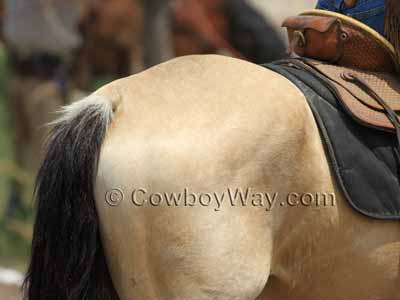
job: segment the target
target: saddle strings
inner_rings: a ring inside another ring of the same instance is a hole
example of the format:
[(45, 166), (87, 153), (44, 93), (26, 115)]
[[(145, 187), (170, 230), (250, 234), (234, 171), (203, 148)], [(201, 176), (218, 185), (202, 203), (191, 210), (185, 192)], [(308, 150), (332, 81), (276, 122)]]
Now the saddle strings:
[(397, 115), (393, 109), (370, 87), (363, 79), (353, 74), (347, 73), (348, 74), (343, 74), (343, 78), (348, 81), (353, 83), (360, 87), (362, 90), (368, 94), (376, 101), (382, 106), (386, 113), (388, 119), (393, 125), (395, 129), (398, 143), (397, 148), (397, 153), (395, 150), (395, 154), (398, 161), (400, 164), (400, 121)]

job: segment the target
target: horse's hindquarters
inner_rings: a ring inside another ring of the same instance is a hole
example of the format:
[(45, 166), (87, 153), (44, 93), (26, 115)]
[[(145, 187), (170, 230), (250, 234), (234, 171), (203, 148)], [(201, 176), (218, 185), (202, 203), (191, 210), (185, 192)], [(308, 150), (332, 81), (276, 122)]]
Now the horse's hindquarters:
[[(102, 229), (102, 236), (113, 281), (122, 299), (223, 299), (254, 300), (267, 283), (266, 296), (283, 295), (288, 299), (343, 299), (362, 289), (352, 281), (351, 288), (334, 274), (345, 274), (350, 262), (354, 262), (354, 269), (357, 274), (368, 274), (373, 279), (377, 270), (366, 245), (371, 243), (384, 247), (396, 233), (392, 224), (386, 224), (388, 235), (383, 239), (376, 239), (376, 233), (383, 233), (371, 220), (362, 218), (351, 211), (335, 188), (316, 124), (304, 97), (294, 85), (282, 76), (247, 62), (214, 56), (180, 58), (156, 67), (136, 76), (116, 82), (97, 93), (120, 103), (102, 149), (96, 183), (96, 202)], [(310, 193), (336, 193), (337, 206), (310, 207), (300, 203), (291, 207), (287, 195)], [(379, 280), (369, 281), (383, 296), (391, 293)], [(338, 287), (336, 294), (330, 292), (330, 284)], [(318, 282), (319, 289), (311, 289), (312, 282)], [(268, 286), (267, 281), (270, 274), (272, 279)], [(352, 230), (344, 232), (345, 225)]]
[[(285, 192), (300, 182), (292, 174), (292, 167), (298, 167), (296, 162), (315, 145), (304, 140), (304, 131), (315, 130), (312, 118), (303, 97), (291, 83), (279, 75), (247, 62), (212, 56), (182, 58), (159, 66), (134, 77), (122, 80), (99, 92), (110, 97), (120, 97), (121, 103), (102, 150), (96, 184), (96, 197), (106, 251), (114, 281), (122, 299), (230, 299), (255, 299), (266, 284), (271, 263), (272, 235), (272, 224), (280, 219), (254, 203), (238, 204), (231, 197), (237, 190), (259, 192)], [(181, 203), (173, 204), (165, 202), (165, 193), (181, 196)]]

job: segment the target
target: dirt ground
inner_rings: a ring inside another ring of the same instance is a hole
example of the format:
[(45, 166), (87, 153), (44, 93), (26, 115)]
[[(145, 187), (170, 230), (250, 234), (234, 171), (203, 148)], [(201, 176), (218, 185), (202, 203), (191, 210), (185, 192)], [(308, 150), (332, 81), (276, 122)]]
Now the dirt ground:
[(0, 284), (0, 299), (5, 300), (17, 300), (21, 299), (21, 296), (19, 291), (19, 287), (11, 285), (4, 285)]

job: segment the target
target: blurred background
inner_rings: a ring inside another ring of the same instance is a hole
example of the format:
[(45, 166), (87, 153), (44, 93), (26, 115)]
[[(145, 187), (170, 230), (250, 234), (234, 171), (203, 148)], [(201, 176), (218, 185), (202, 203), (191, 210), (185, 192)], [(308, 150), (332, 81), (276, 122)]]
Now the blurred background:
[(59, 108), (81, 98), (107, 82), (138, 72), (174, 57), (183, 55), (215, 53), (245, 59), (255, 63), (264, 63), (285, 57), (286, 35), (280, 25), (284, 18), (312, 8), (316, 1), (303, 0), (95, 0), (0, 0), (0, 209), (0, 300), (19, 300), (18, 289), (28, 259), (34, 212), (32, 201), (34, 179), (42, 156), (42, 146), (47, 130), (44, 125), (54, 119)]

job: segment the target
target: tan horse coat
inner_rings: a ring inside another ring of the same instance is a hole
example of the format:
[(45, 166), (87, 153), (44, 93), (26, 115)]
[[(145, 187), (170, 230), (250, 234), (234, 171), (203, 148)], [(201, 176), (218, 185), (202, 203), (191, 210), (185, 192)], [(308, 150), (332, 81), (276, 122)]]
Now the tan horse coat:
[[(352, 299), (375, 300), (399, 300), (400, 272), (400, 227), (398, 222), (378, 221), (361, 216), (350, 208), (336, 184), (328, 163), (315, 121), (302, 93), (287, 79), (262, 67), (238, 60), (214, 56), (192, 56), (174, 60), (134, 76), (114, 82), (96, 93), (114, 104), (115, 115), (102, 149), (96, 181), (96, 199), (107, 257), (114, 284), (122, 300), (196, 299), (241, 300), (263, 299), (270, 300), (345, 300)], [(134, 206), (129, 195), (134, 189), (145, 188), (151, 193), (180, 192), (187, 188), (194, 192), (222, 192), (231, 187), (251, 188), (260, 192), (279, 192), (279, 200), (271, 211), (252, 205), (241, 207), (224, 204), (218, 213), (214, 207), (168, 207)], [(323, 207), (285, 206), (286, 194), (293, 193), (336, 193), (336, 205)], [(120, 189), (126, 196), (117, 206), (111, 207), (104, 198), (111, 189)]]

